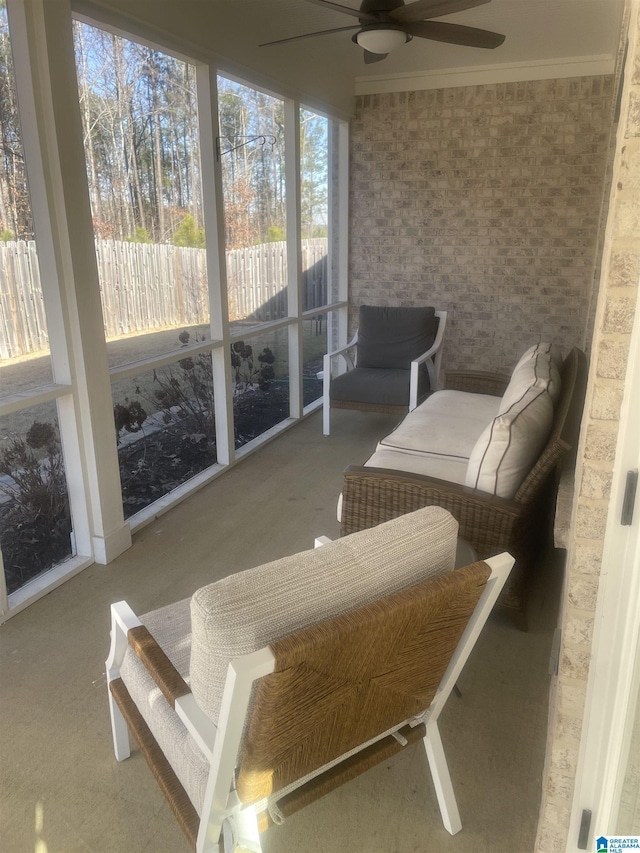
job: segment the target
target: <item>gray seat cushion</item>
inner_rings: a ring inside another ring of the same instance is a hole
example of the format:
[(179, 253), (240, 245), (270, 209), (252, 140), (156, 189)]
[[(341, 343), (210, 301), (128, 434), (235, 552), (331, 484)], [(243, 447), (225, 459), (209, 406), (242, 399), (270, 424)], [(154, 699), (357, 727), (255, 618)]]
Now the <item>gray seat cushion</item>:
[[(409, 403), (410, 383), (410, 370), (378, 368), (380, 369), (358, 367), (333, 379), (330, 386), (330, 396), (333, 401), (362, 404), (400, 406), (408, 407)], [(430, 387), (428, 375), (426, 369), (419, 371), (419, 388), (418, 395), (419, 399), (429, 392)]]
[(411, 361), (423, 354), (433, 345), (436, 333), (435, 309), (431, 307), (395, 307), (361, 306), (359, 313), (359, 322), (357, 352), (357, 367), (368, 368), (409, 369)]
[(410, 370), (357, 368), (338, 376), (331, 381), (330, 394), (332, 400), (341, 402), (380, 405), (408, 406), (409, 400)]

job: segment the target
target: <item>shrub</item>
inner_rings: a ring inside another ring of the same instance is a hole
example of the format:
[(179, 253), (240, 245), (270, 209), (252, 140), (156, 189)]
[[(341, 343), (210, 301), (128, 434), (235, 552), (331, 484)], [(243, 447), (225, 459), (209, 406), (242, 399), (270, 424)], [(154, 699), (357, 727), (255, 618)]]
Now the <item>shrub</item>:
[(149, 244), (153, 243), (151, 236), (148, 231), (145, 227), (136, 227), (134, 235), (125, 238), (126, 242), (138, 243), (143, 244)]
[(71, 521), (62, 454), (57, 430), (51, 423), (34, 421), (24, 438), (13, 438), (0, 454), (0, 473), (12, 480), (0, 483), (0, 490), (11, 499), (3, 505), (2, 551), (4, 556), (8, 591), (12, 592), (33, 577), (69, 556), (71, 552)]
[(175, 246), (198, 248), (205, 248), (205, 233), (203, 228), (197, 228), (195, 222), (194, 218), (190, 213), (184, 216), (174, 235), (172, 241)]
[(234, 372), (234, 397), (254, 389), (256, 385), (262, 391), (268, 390), (275, 376), (275, 371), (272, 366), (275, 361), (275, 357), (270, 347), (265, 347), (257, 357), (258, 365), (254, 359), (253, 348), (241, 341), (231, 344), (231, 361)]

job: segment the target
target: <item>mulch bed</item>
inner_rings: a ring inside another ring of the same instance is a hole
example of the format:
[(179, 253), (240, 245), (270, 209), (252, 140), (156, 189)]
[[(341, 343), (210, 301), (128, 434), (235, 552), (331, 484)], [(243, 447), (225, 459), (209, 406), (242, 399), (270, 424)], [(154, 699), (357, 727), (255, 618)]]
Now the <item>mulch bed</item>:
[[(120, 470), (125, 518), (128, 518), (213, 464), (217, 461), (215, 435), (192, 434), (183, 423), (176, 423), (150, 435), (147, 435), (119, 450)], [(245, 393), (234, 401), (235, 444), (236, 450), (257, 437), (289, 416), (289, 397), (288, 384), (274, 383), (267, 391), (255, 389)]]
[[(217, 461), (215, 436), (189, 432), (188, 424), (174, 423), (147, 435), (142, 430), (140, 437), (119, 449), (124, 515), (128, 518), (170, 492)], [(72, 555), (70, 536), (72, 526), (68, 510), (55, 519), (36, 518), (27, 522), (18, 514), (13, 500), (0, 505), (1, 544), (9, 593)], [(289, 382), (273, 382), (268, 390), (252, 389), (234, 400), (235, 448), (239, 448), (289, 417)], [(304, 382), (304, 405), (320, 397), (323, 384), (313, 377)]]
[(47, 518), (40, 516), (25, 521), (24, 516), (17, 510), (13, 501), (8, 501), (0, 505), (0, 539), (8, 594), (17, 590), (30, 580), (65, 560), (72, 555), (70, 535), (72, 531), (71, 519), (68, 507), (52, 518)]

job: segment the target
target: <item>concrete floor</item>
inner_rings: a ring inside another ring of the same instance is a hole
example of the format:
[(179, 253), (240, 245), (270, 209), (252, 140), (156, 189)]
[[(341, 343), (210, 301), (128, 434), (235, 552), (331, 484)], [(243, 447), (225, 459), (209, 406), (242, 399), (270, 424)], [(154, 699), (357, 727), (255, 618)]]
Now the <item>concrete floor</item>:
[[(364, 461), (395, 422), (392, 416), (337, 412), (332, 437), (322, 438), (320, 412), (310, 417), (135, 535), (133, 547), (109, 566), (93, 566), (0, 627), (0, 850), (4, 853), (186, 853), (188, 846), (139, 752), (118, 765), (111, 748), (104, 668), (108, 647), (108, 604), (125, 598), (139, 614), (191, 594), (198, 587), (217, 578), (311, 546), (315, 535), (337, 536), (335, 506), (344, 466)], [(424, 753), (417, 745), (319, 801), (264, 835), (264, 853), (426, 853), (430, 851), (525, 853), (534, 849), (546, 733), (549, 678), (547, 668), (561, 580), (561, 560), (558, 554), (541, 567), (526, 635), (496, 615), (492, 616), (459, 682), (463, 698), (452, 697), (443, 715), (441, 729), (464, 829), (453, 838), (443, 829)]]

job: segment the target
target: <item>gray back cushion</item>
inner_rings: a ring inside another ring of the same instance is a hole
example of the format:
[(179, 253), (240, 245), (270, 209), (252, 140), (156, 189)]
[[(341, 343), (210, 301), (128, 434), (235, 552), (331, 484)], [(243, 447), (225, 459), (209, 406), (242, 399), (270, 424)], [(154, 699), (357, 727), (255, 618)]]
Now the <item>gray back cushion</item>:
[(357, 365), (361, 368), (374, 368), (409, 369), (412, 361), (430, 348), (434, 342), (436, 331), (435, 309), (431, 307), (394, 307), (360, 306), (357, 352)]

